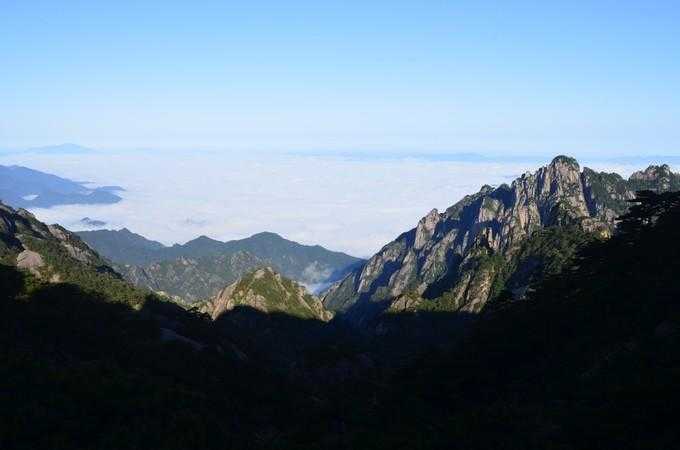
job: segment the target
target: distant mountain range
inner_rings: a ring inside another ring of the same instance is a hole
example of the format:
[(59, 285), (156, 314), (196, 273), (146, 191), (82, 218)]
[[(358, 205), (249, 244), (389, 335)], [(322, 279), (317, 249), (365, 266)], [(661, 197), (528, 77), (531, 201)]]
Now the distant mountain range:
[(245, 239), (223, 242), (202, 236), (181, 245), (165, 246), (159, 242), (153, 241), (124, 228), (120, 230), (106, 230), (84, 231), (76, 233), (101, 255), (113, 262), (126, 279), (137, 285), (180, 298), (187, 302), (193, 302), (210, 298), (226, 285), (235, 281), (242, 275), (254, 269), (269, 266), (283, 275), (307, 286), (313, 291), (317, 291), (346, 275), (363, 260), (338, 252), (331, 251), (319, 246), (303, 245), (286, 239), (274, 233), (262, 232)]
[(85, 154), (92, 153), (96, 152), (96, 150), (71, 143), (64, 143), (64, 144), (44, 146), (40, 147), (36, 147), (30, 148), (26, 150), (27, 153), (46, 154), (59, 154), (63, 155), (72, 154)]
[(32, 154), (55, 155), (80, 155), (98, 152), (96, 150), (71, 143), (63, 143), (65, 144), (52, 145), (19, 149), (0, 149), (0, 155), (5, 154)]
[(71, 180), (25, 167), (13, 165), (14, 166), (0, 166), (0, 200), (14, 207), (29, 208), (38, 207), (47, 208), (58, 205), (81, 204), (108, 204), (117, 203), (123, 199), (115, 193), (125, 190), (119, 186), (108, 186), (93, 188), (88, 188), (85, 183)]

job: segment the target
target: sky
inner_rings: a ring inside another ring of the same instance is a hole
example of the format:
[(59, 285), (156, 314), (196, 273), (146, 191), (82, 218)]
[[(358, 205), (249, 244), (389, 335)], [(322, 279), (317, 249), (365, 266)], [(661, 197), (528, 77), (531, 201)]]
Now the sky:
[[(105, 221), (110, 228), (124, 227), (167, 244), (186, 241), (202, 234), (222, 240), (246, 237), (261, 231), (273, 231), (298, 241), (367, 256), (412, 226), (433, 207), (442, 210), (485, 184), (497, 185), (546, 163), (557, 154), (573, 155), (594, 168), (627, 174), (652, 162), (680, 162), (680, 1), (665, 1), (372, 1), (46, 1), (0, 0), (0, 164), (19, 164), (73, 179), (126, 187), (123, 201), (115, 205), (59, 207), (34, 211), (40, 219), (78, 230), (82, 216)], [(19, 150), (68, 142), (97, 150), (73, 155), (23, 153)], [(462, 153), (486, 156), (468, 160), (455, 156)]]
[(469, 152), (545, 154), (581, 152), (585, 154), (678, 154), (680, 150), (680, 4), (676, 1), (507, 2), (463, 1), (221, 1), (217, 2), (129, 1), (1, 1), (0, 6), (0, 148), (16, 148), (72, 142), (102, 149), (218, 149), (224, 151), (338, 151)]

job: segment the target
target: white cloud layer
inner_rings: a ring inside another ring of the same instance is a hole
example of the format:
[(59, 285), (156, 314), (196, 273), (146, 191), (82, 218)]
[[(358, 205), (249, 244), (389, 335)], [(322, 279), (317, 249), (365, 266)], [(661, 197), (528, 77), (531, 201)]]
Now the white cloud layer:
[[(334, 156), (320, 156), (257, 154), (244, 155), (225, 152), (148, 152), (99, 153), (88, 155), (14, 155), (1, 158), (1, 164), (19, 164), (79, 181), (90, 181), (99, 185), (121, 185), (127, 190), (121, 194), (124, 201), (111, 205), (76, 205), (33, 210), (38, 218), (49, 223), (59, 223), (72, 230), (83, 229), (82, 217), (105, 221), (108, 229), (126, 227), (149, 238), (168, 244), (187, 241), (201, 234), (225, 241), (245, 237), (261, 231), (272, 231), (301, 243), (314, 244), (360, 256), (369, 256), (401, 233), (411, 228), (432, 208), (444, 209), (468, 194), (478, 191), (482, 184), (498, 185), (540, 165), (523, 162), (457, 162), (402, 158), (384, 159), (345, 158)], [(629, 174), (634, 167), (599, 163), (592, 168)]]

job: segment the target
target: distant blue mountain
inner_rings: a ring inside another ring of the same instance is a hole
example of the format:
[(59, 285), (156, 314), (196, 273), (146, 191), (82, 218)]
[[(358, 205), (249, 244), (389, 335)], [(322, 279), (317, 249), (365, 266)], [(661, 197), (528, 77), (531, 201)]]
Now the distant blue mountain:
[(69, 154), (84, 154), (96, 152), (95, 150), (71, 143), (63, 143), (65, 144), (47, 146), (37, 147), (28, 149), (27, 152), (31, 153), (60, 155)]
[(89, 217), (84, 217), (80, 221), (79, 220), (80, 224), (90, 227), (93, 227), (100, 228), (108, 224), (104, 221), (96, 219), (93, 219)]
[(71, 143), (66, 143), (62, 144), (27, 148), (0, 148), (0, 156), (5, 155), (29, 154), (48, 155), (82, 155), (86, 154), (97, 153), (97, 150)]
[(87, 188), (83, 182), (78, 182), (28, 168), (20, 166), (0, 166), (0, 200), (12, 206), (25, 208), (38, 207), (48, 208), (53, 206), (71, 204), (106, 204), (117, 203), (123, 199), (114, 193), (124, 189), (118, 186), (107, 186), (99, 188)]

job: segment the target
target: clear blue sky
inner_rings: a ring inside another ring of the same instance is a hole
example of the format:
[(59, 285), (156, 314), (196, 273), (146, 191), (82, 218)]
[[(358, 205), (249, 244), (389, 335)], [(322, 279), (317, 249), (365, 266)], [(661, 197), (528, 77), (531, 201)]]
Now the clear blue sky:
[(190, 148), (195, 147), (312, 150), (474, 151), (532, 153), (570, 152), (623, 154), (648, 153), (680, 154), (680, 1), (509, 2), (455, 1), (324, 1), (170, 2), (21, 1), (0, 0), (0, 148), (75, 142), (96, 147)]

